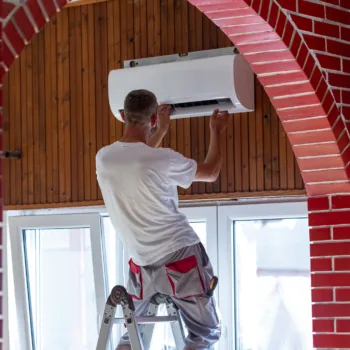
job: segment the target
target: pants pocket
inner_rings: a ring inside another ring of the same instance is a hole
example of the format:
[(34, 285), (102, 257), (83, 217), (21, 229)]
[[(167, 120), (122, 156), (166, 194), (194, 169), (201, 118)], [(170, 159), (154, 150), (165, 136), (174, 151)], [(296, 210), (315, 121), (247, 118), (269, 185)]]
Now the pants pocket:
[(174, 296), (180, 299), (188, 298), (193, 296), (204, 295), (205, 289), (203, 281), (198, 267), (197, 261), (195, 256), (193, 255), (178, 261), (170, 263), (166, 265), (167, 276), (171, 286), (172, 290)]
[(131, 296), (132, 297), (137, 300), (142, 300), (143, 298), (143, 287), (142, 276), (141, 267), (137, 265), (130, 258), (129, 263), (129, 277), (127, 287), (128, 292)]

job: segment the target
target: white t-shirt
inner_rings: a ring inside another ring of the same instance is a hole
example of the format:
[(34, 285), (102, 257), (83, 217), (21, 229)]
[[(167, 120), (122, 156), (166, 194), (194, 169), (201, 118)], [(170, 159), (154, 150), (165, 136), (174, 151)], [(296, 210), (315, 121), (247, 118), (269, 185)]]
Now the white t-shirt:
[(189, 224), (186, 217), (178, 211), (178, 199), (177, 186), (188, 188), (194, 180), (197, 168), (196, 162), (170, 149), (162, 148), (152, 148), (143, 143), (131, 143), (115, 142), (114, 144), (104, 147), (97, 153), (96, 160), (97, 178), (107, 210), (110, 216), (112, 224), (130, 253), (133, 260), (136, 264), (142, 266), (149, 265), (181, 248), (199, 243), (200, 239)]

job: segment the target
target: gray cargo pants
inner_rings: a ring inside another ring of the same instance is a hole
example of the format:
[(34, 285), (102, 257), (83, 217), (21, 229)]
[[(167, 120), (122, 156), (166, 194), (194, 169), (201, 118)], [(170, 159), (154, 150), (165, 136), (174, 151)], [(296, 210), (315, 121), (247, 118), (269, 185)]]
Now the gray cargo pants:
[[(214, 297), (208, 297), (206, 294), (209, 288), (210, 281), (213, 276), (213, 270), (210, 261), (202, 244), (199, 243), (192, 246), (186, 247), (175, 252), (148, 266), (138, 266), (130, 259), (129, 279), (127, 288), (128, 292), (134, 298), (136, 316), (145, 316), (147, 311), (150, 300), (154, 294), (159, 293), (165, 294), (170, 296), (179, 309), (181, 316), (188, 331), (188, 335), (186, 339), (186, 348), (205, 350), (213, 348), (214, 344), (217, 343), (221, 335), (221, 322), (218, 315)], [(119, 344), (129, 344), (128, 334), (126, 333), (121, 339)]]

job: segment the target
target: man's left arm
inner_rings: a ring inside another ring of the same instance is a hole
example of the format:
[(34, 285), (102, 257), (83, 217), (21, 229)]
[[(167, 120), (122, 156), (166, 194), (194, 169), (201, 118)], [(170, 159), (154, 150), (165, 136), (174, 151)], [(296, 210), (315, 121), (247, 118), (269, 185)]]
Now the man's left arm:
[(151, 136), (147, 144), (151, 147), (158, 148), (161, 144), (161, 143), (169, 128), (170, 122), (171, 107), (169, 106), (162, 105), (158, 107), (157, 118), (158, 116), (157, 124), (158, 122), (158, 128), (156, 132)]

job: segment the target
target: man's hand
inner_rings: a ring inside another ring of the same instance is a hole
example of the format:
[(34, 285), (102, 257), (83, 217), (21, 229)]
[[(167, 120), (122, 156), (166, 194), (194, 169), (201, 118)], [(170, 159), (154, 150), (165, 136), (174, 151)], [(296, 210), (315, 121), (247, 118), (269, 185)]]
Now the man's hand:
[(218, 132), (216, 133), (222, 134), (225, 130), (227, 128), (228, 124), (229, 115), (227, 111), (218, 112), (220, 111), (216, 109), (210, 118), (210, 122), (209, 124), (211, 131)]
[(169, 105), (160, 105), (158, 108), (157, 116), (158, 118), (158, 126), (159, 130), (166, 131), (168, 130), (170, 124), (171, 106)]

